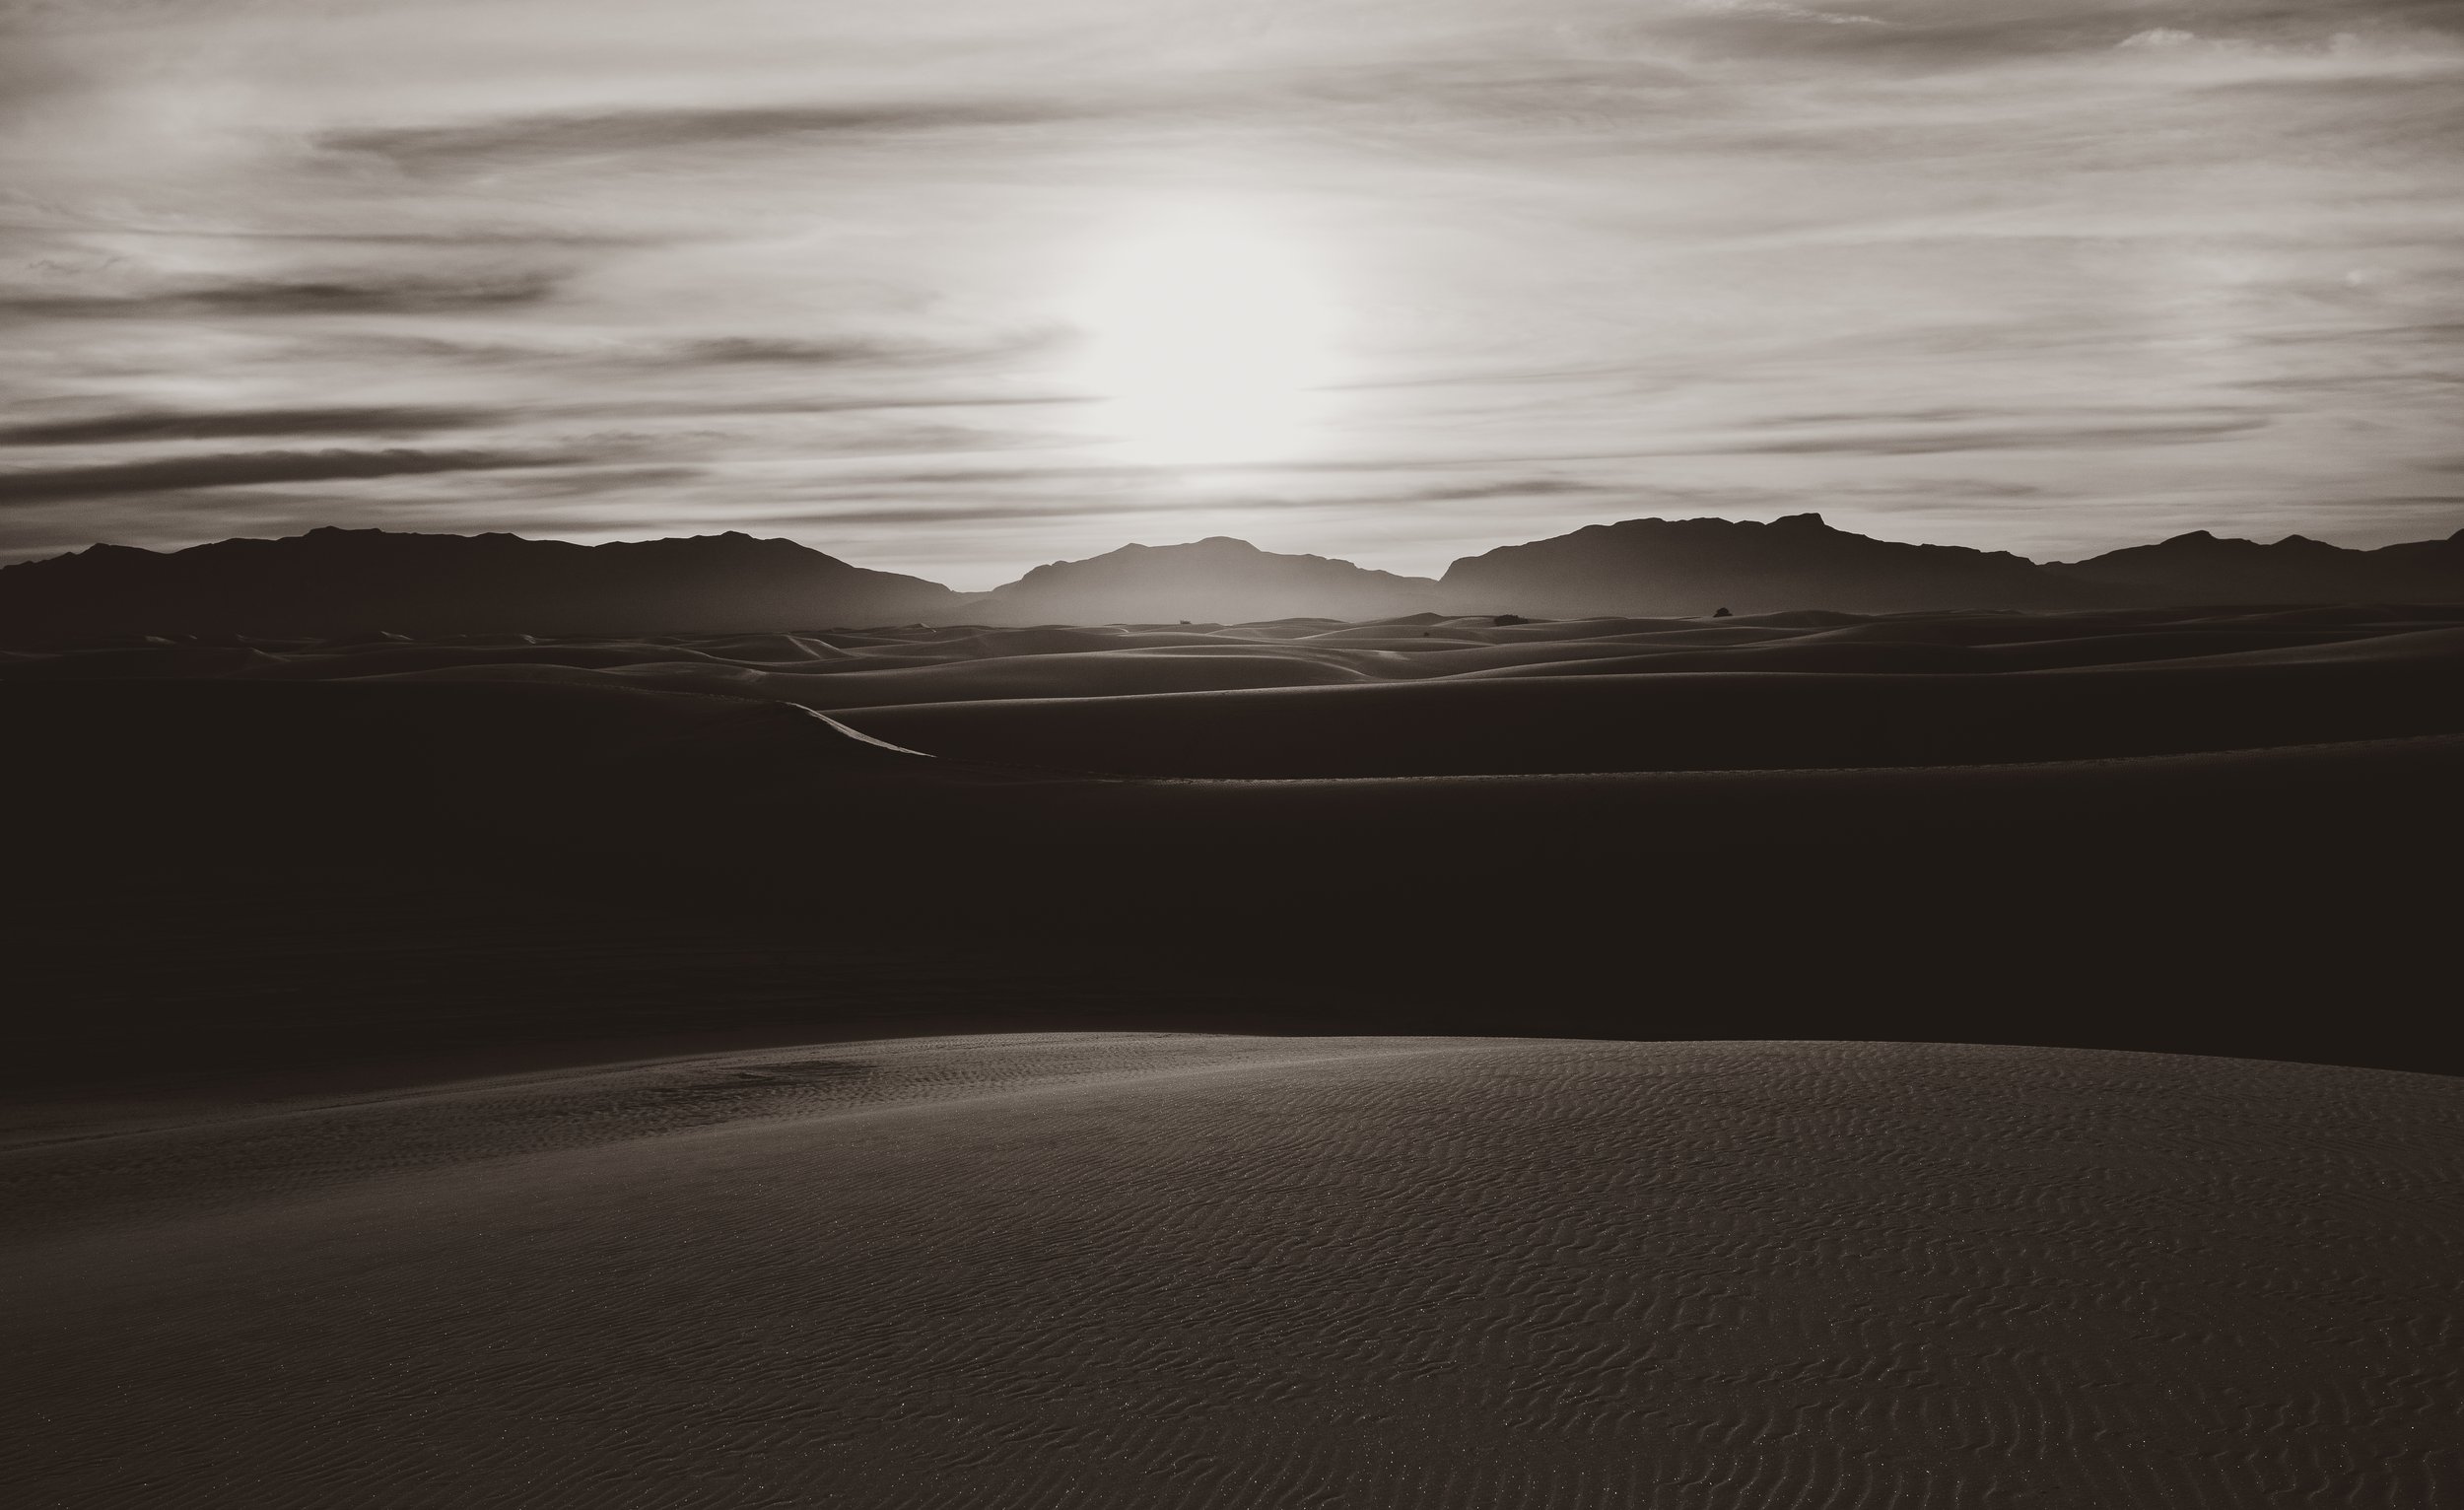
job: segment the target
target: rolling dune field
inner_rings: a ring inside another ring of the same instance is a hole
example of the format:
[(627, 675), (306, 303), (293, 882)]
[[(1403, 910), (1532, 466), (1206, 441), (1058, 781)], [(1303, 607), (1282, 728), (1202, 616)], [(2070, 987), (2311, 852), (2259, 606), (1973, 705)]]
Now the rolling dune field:
[[(1769, 681), (1776, 698), (1816, 697), (1821, 678), (1852, 675), (1861, 695), (1874, 695), (1877, 677), (1951, 678), (1935, 696), (2009, 697), (2013, 703), (2070, 697), (2071, 678), (2050, 677), (1988, 693), (1975, 678), (2022, 672), (2140, 669), (2215, 687), (2253, 667), (2364, 666), (2391, 685), (2464, 662), (2464, 610), (2452, 605), (2348, 605), (2084, 612), (1864, 615), (1811, 611), (1720, 619), (1518, 620), (1420, 614), (1366, 625), (1304, 618), (1252, 624), (1005, 628), (956, 626), (747, 635), (606, 637), (469, 636), (419, 643), (381, 635), (339, 641), (227, 640), (221, 643), (130, 643), (55, 651), (0, 651), (0, 680), (506, 681), (629, 688), (778, 700), (831, 713), (1056, 699), (1073, 702), (1161, 695), (1572, 678), (1793, 673), (1806, 682)], [(1652, 752), (1598, 748), (1589, 770), (1648, 769)], [(1608, 682), (1603, 699), (1623, 702), (1671, 683)], [(1281, 704), (1235, 700), (1239, 718), (1262, 720)], [(1775, 764), (1856, 764), (1813, 751)]]
[(2450, 609), (1523, 622), (1459, 620), (580, 640), (122, 645), (15, 655), (0, 667), (0, 716), (19, 791), (0, 1170), (14, 1436), (0, 1458), (9, 1502), (60, 1507), (695, 1506), (1927, 1510), (2434, 1505), (2453, 1488), (2464, 1093), (2441, 1008), (2464, 764), (2464, 626)]
[(6, 683), (189, 680), (222, 685), (504, 683), (716, 695), (792, 703), (924, 753), (989, 765), (1157, 777), (1339, 778), (1982, 764), (2154, 755), (2459, 732), (2464, 622), (2455, 608), (2360, 607), (1865, 617), (1812, 611), (1721, 620), (1588, 619), (1530, 623), (1421, 615), (1362, 626), (1308, 619), (1236, 626), (953, 628), (613, 640), (476, 637), (448, 642), (154, 644), (15, 654), (0, 665)]
[(126, 645), (20, 654), (0, 665), (0, 711), (21, 791), (11, 899), (28, 997), (11, 1024), (44, 1098), (149, 1100), (176, 1081), (455, 1073), (762, 1043), (1005, 1028), (1991, 1040), (2464, 1070), (2432, 1010), (2464, 794), (2464, 627), (2453, 608), (2335, 608), (1525, 622), (1463, 619), (562, 640)]

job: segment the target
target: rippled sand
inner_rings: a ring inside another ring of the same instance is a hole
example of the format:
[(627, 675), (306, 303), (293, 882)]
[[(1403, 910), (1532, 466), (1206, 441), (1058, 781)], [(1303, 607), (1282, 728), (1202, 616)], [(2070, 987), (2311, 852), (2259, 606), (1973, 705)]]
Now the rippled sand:
[(2464, 1082), (2403, 1073), (2214, 1059), (1949, 1045), (1259, 1038), (1121, 1034), (931, 1038), (717, 1057), (460, 1086), (14, 1150), (0, 1164), (20, 1231), (8, 1246), (12, 1501), (50, 1506), (1279, 1506), (1507, 1507), (2432, 1506), (2455, 1480)]

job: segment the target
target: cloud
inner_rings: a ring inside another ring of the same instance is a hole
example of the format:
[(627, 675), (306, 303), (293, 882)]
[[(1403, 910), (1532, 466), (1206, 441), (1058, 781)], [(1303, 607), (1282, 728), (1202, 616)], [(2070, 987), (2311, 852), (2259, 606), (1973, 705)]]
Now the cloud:
[(796, 138), (873, 138), (921, 132), (1032, 124), (1067, 113), (1055, 103), (939, 103), (913, 102), (863, 105), (814, 105), (742, 108), (642, 109), (564, 114), (518, 115), (466, 124), (354, 130), (329, 134), (317, 144), (328, 151), (381, 158), (399, 172), (412, 174), (468, 173), (554, 160), (628, 155), (695, 147)]
[(913, 350), (886, 341), (852, 338), (829, 340), (743, 336), (712, 336), (676, 343), (661, 350), (657, 359), (719, 365), (751, 364), (825, 365), (871, 363), (898, 359)]
[(1703, 447), (1699, 454), (1770, 455), (1820, 454), (1882, 456), (1924, 455), (1985, 450), (2076, 450), (2093, 447), (2190, 445), (2262, 430), (2272, 422), (2266, 416), (2228, 420), (2168, 422), (2091, 427), (2030, 427), (1924, 432), (1890, 432), (1798, 440), (1745, 440)]
[(357, 407), (205, 411), (132, 412), (86, 420), (40, 423), (0, 428), (0, 445), (32, 446), (383, 432), (416, 433), (475, 427), (488, 423), (491, 416), (476, 410), (407, 406), (390, 408)]
[(760, 515), (758, 522), (764, 527), (870, 525), (921, 525), (1160, 513), (1170, 511), (1170, 506), (1151, 502), (1050, 502), (1021, 500), (976, 504), (894, 506)]
[(0, 471), (0, 507), (21, 507), (69, 500), (215, 489), (246, 485), (374, 478), (401, 474), (537, 467), (557, 464), (561, 458), (513, 453), (424, 451), (396, 448), (371, 451), (331, 450), (312, 452), (281, 451), (197, 456), (77, 467)]
[(420, 313), (498, 309), (541, 303), (554, 295), (562, 277), (539, 270), (454, 277), (414, 273), (385, 278), (366, 275), (205, 283), (114, 293), (0, 293), (0, 307), (39, 316), (170, 316), (202, 314), (297, 314)]
[(492, 230), (478, 227), (408, 231), (288, 229), (201, 225), (146, 225), (114, 219), (65, 227), (0, 224), (0, 234), (16, 233), (36, 237), (95, 235), (116, 240), (326, 243), (345, 245), (435, 247), (491, 246), (619, 246), (642, 243), (645, 238), (574, 231), (530, 230)]
[(1785, 3), (1781, 0), (1693, 0), (1699, 9), (1708, 12), (1828, 25), (1887, 27), (1894, 23), (1864, 14), (1816, 10)]
[(1527, 478), (1483, 484), (1444, 485), (1413, 491), (1311, 496), (1238, 496), (1232, 499), (1180, 500), (1144, 494), (1106, 500), (1047, 499), (1023, 495), (1004, 500), (961, 504), (924, 503), (760, 515), (763, 524), (928, 524), (1118, 515), (1215, 514), (1227, 511), (1275, 513), (1349, 509), (1604, 491), (1566, 478)]
[(929, 338), (915, 331), (828, 337), (722, 335), (702, 336), (660, 345), (650, 353), (650, 360), (729, 366), (838, 366), (842, 365), (922, 366), (966, 364), (1016, 358), (1052, 349), (1064, 343), (1063, 333), (1049, 327), (1023, 331), (1006, 331), (987, 336)]
[[(475, 499), (453, 490), (430, 496), (401, 496), (352, 501), (354, 516), (369, 514), (417, 521), (439, 514), (467, 513), (481, 528), (500, 527), (490, 522), (504, 510), (524, 504), (563, 499), (586, 499), (603, 503), (623, 498), (628, 490), (655, 486), (663, 490), (705, 479), (710, 474), (699, 466), (664, 464), (636, 465), (559, 464), (552, 458), (491, 478), (485, 497)], [(288, 503), (293, 514), (300, 513), (296, 498)]]
[[(1453, 457), (1403, 454), (1304, 461), (1216, 462), (1199, 470), (1207, 477), (1428, 473), (1459, 475), (1472, 467), (1630, 460), (1672, 452), (1627, 448), (1606, 451), (1544, 451)], [(862, 488), (1099, 481), (1175, 485), (1189, 474), (1171, 465), (1141, 462), (1090, 463), (1061, 462), (1044, 466), (931, 466), (855, 473), (833, 480), (842, 487)], [(1543, 478), (1510, 486), (1516, 492), (1587, 491), (1591, 485), (1574, 479)], [(1499, 496), (1488, 483), (1465, 483), (1466, 496)]]

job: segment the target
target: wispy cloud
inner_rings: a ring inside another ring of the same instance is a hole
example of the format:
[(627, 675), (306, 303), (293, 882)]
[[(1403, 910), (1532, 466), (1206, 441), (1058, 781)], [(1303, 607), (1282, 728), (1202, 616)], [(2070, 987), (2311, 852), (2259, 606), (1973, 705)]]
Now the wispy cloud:
[(921, 132), (1032, 124), (1066, 112), (1056, 103), (1031, 103), (961, 100), (943, 103), (904, 102), (864, 105), (816, 104), (744, 108), (652, 108), (572, 114), (513, 115), (454, 125), (378, 128), (329, 133), (316, 143), (323, 150), (379, 158), (404, 172), (432, 174), (480, 172), (527, 163), (668, 152), (716, 145), (830, 137), (877, 138)]
[(2068, 452), (2090, 447), (2175, 446), (2202, 443), (2263, 429), (2270, 422), (2264, 417), (2093, 426), (2048, 426), (1978, 428), (1941, 427), (1933, 429), (1845, 433), (1826, 438), (1731, 440), (1715, 447), (1717, 454), (1910, 456), (1991, 450), (2048, 450)]
[(489, 416), (478, 410), (407, 406), (392, 408), (323, 408), (213, 411), (159, 411), (114, 414), (88, 419), (0, 427), (0, 445), (48, 446), (177, 440), (349, 434), (420, 433), (475, 427), (487, 423)]
[(550, 274), (524, 273), (477, 279), (442, 279), (412, 276), (396, 280), (322, 278), (206, 284), (119, 293), (69, 294), (0, 293), (0, 307), (26, 314), (56, 316), (137, 316), (161, 318), (185, 316), (413, 313), (492, 309), (540, 302), (553, 294), (558, 280)]
[[(978, 503), (952, 504), (923, 501), (907, 504), (804, 511), (759, 516), (771, 526), (926, 525), (939, 523), (1023, 520), (1110, 515), (1171, 516), (1176, 514), (1218, 514), (1228, 507), (1224, 499), (1160, 499), (1147, 493), (1102, 499), (1006, 497)], [(1268, 514), (1302, 511), (1333, 511), (1435, 503), (1545, 497), (1606, 491), (1593, 485), (1552, 478), (1517, 478), (1477, 484), (1438, 485), (1410, 489), (1368, 492), (1339, 491), (1298, 496), (1266, 491), (1244, 493), (1228, 506), (1239, 511)]]
[(505, 469), (554, 465), (552, 458), (514, 453), (459, 452), (389, 449), (373, 451), (328, 450), (312, 452), (279, 451), (191, 456), (77, 467), (19, 468), (0, 471), (0, 507), (15, 507), (63, 501), (216, 489), (236, 486), (376, 478), (405, 474)]

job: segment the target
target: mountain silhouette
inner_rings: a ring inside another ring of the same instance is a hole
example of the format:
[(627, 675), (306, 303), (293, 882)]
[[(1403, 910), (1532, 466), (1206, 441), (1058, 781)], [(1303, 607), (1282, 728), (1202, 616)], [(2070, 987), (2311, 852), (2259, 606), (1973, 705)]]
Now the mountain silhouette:
[(0, 633), (50, 637), (154, 633), (321, 635), (391, 631), (409, 634), (722, 631), (911, 621), (943, 613), (959, 595), (921, 579), (862, 569), (786, 539), (758, 539), (739, 533), (588, 546), (497, 533), (467, 536), (319, 528), (292, 538), (228, 540), (165, 554), (110, 545), (0, 570)]
[(1838, 530), (1811, 512), (1763, 522), (1703, 518), (1627, 520), (1459, 559), (1441, 579), (1446, 602), (1461, 611), (1576, 614), (1699, 615), (1721, 607), (1747, 614), (1813, 608), (1874, 613), (1954, 608), (2056, 609), (2093, 606), (2103, 600), (2093, 587), (2051, 576), (2035, 563), (2010, 553), (1881, 540)]
[(2360, 551), (2293, 536), (2268, 544), (2199, 531), (2076, 562), (2042, 565), (2009, 553), (1883, 540), (1840, 530), (1806, 513), (1766, 522), (1646, 518), (1598, 525), (1455, 561), (1440, 582), (1391, 574), (1321, 556), (1274, 553), (1227, 536), (1166, 546), (1129, 545), (1095, 557), (1041, 566), (992, 592), (968, 596), (923, 579), (864, 569), (788, 540), (736, 533), (589, 546), (498, 533), (464, 536), (323, 528), (280, 539), (232, 539), (165, 553), (108, 545), (0, 569), (0, 640), (23, 644), (140, 635), (283, 636), (733, 632), (910, 623), (1223, 623), (1293, 617), (1367, 620), (1425, 612), (1558, 616), (1752, 614), (1803, 609), (1879, 613), (1970, 609), (2052, 610), (2213, 603), (2436, 602), (2464, 599), (2464, 533)]
[(1439, 584), (1427, 579), (1402, 577), (1324, 557), (1267, 552), (1237, 538), (1212, 537), (1194, 542), (1167, 546), (1129, 545), (1097, 557), (1037, 567), (1017, 581), (970, 602), (964, 611), (972, 619), (1001, 624), (1204, 621), (1235, 622), (1292, 617), (1370, 619), (1430, 608)]
[(2047, 566), (2049, 575), (2148, 603), (2263, 603), (2304, 601), (2373, 601), (2437, 600), (2464, 595), (2464, 529), (2442, 540), (2404, 543), (2371, 550), (2347, 549), (2293, 534), (2268, 544), (2198, 530), (2150, 545), (2124, 548), (2079, 562)]

